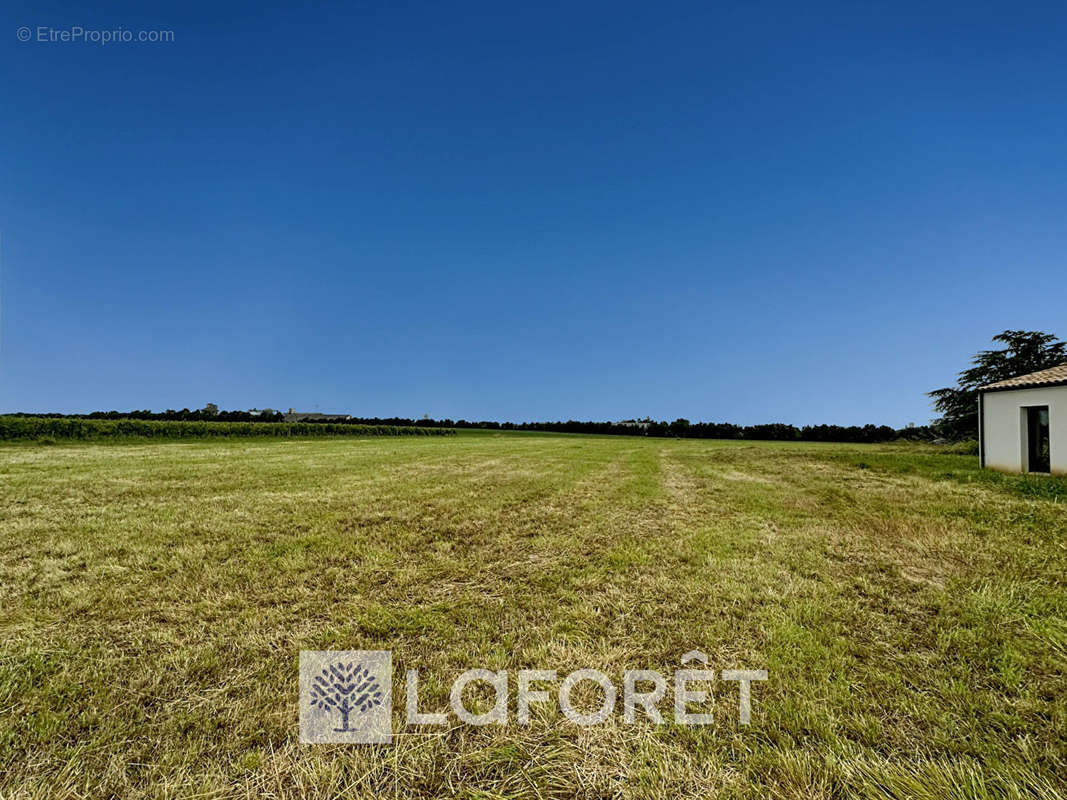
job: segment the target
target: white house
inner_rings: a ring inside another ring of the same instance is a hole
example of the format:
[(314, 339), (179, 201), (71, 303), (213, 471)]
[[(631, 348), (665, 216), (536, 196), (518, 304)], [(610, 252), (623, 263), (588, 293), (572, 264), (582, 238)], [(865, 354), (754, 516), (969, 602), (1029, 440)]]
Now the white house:
[(980, 387), (979, 402), (979, 430), (981, 466), (1005, 471), (1067, 474), (1067, 364)]

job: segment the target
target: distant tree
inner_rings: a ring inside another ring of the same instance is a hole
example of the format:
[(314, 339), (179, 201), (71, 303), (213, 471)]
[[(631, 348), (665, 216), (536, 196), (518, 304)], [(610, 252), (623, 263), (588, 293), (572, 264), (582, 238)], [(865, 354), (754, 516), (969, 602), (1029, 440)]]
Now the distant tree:
[(207, 403), (201, 411), (202, 415), (210, 417), (217, 416), (219, 412), (219, 409), (217, 405), (213, 403)]
[(669, 428), (668, 424), (663, 421), (652, 421), (646, 430), (647, 436), (663, 436), (667, 435)]
[(689, 436), (691, 424), (690, 421), (684, 418), (679, 418), (670, 424), (669, 429), (671, 435), (678, 437), (685, 437)]
[(934, 408), (943, 415), (933, 424), (940, 435), (952, 439), (978, 438), (978, 388), (987, 384), (1050, 368), (1067, 362), (1067, 344), (1053, 335), (1044, 332), (1007, 330), (993, 337), (992, 341), (1004, 344), (1002, 349), (982, 351), (972, 358), (971, 367), (961, 372), (956, 386), (939, 389), (928, 393), (934, 400)]
[(742, 438), (746, 439), (780, 441), (789, 441), (799, 439), (802, 432), (791, 424), (779, 423), (772, 423), (749, 426), (745, 426), (742, 431)]

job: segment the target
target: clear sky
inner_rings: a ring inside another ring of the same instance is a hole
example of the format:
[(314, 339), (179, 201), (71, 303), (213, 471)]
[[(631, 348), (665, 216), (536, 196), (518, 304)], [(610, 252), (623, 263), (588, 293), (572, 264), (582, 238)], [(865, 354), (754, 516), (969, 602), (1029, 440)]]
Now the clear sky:
[[(1043, 329), (1067, 338), (1067, 6), (1011, 3), (423, 3), (381, 2), (270, 5), (266, 3), (6, 3), (0, 35), (0, 232), (3, 236), (0, 411), (263, 406), (352, 413), (504, 420), (658, 418), (740, 422), (922, 424), (932, 415), (925, 391), (950, 383), (972, 354), (1004, 328)], [(174, 31), (172, 43), (40, 42), (38, 27)]]

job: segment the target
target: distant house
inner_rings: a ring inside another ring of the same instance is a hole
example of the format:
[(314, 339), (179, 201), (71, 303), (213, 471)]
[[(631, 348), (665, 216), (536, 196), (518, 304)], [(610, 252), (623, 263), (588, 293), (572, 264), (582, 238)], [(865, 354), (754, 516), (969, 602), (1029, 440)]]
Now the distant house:
[(981, 466), (1011, 472), (1022, 472), (1067, 474), (1067, 364), (980, 387), (979, 402), (979, 430)]
[(619, 421), (615, 424), (620, 427), (631, 427), (643, 430), (647, 430), (651, 423), (648, 421), (640, 421), (631, 419)]
[(317, 422), (330, 421), (346, 421), (352, 419), (351, 415), (343, 414), (333, 414), (313, 412), (296, 412), (293, 408), (289, 408), (288, 412), (284, 416), (284, 422), (317, 421)]

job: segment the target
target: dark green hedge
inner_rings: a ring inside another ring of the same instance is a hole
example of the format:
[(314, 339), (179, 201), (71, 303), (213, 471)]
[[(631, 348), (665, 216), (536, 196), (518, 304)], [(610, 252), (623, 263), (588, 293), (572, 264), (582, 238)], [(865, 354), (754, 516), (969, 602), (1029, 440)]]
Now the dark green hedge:
[(90, 439), (124, 437), (137, 437), (163, 439), (219, 437), (291, 437), (438, 435), (455, 434), (454, 430), (436, 428), (318, 423), (215, 422), (153, 421), (127, 419), (111, 420), (0, 416), (0, 440), (33, 439)]

